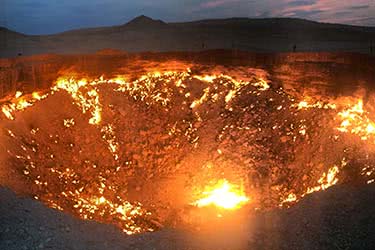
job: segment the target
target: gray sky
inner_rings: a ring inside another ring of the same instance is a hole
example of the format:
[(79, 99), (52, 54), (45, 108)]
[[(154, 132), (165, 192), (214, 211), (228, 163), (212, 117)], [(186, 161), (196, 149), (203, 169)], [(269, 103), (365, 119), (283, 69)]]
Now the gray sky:
[(295, 17), (324, 22), (331, 22), (358, 25), (375, 26), (375, 0), (179, 0), (75, 0), (0, 0), (0, 25), (19, 32), (30, 34), (49, 34), (76, 28), (116, 25), (125, 23), (137, 16), (143, 14), (153, 18), (165, 21), (187, 21), (211, 18), (244, 17)]

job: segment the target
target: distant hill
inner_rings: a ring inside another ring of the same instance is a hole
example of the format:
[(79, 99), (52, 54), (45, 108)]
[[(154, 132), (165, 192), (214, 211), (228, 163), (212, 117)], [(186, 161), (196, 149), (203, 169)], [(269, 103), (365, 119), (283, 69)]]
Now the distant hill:
[(289, 52), (294, 50), (299, 51), (325, 51), (329, 52), (338, 51), (371, 53), (371, 47), (375, 55), (375, 27), (366, 27), (320, 23), (301, 19), (287, 18), (272, 18), (260, 19), (238, 18), (203, 20), (183, 23), (167, 23), (144, 16), (140, 16), (125, 24), (117, 26), (81, 29), (64, 32), (52, 35), (28, 35), (15, 32), (5, 28), (0, 28), (0, 57), (13, 57), (19, 54), (26, 55), (45, 53), (92, 53), (107, 48), (131, 52), (146, 51), (192, 51), (212, 49), (235, 49), (258, 52)]
[(155, 20), (146, 16), (142, 15), (135, 18), (129, 22), (122, 26), (125, 28), (143, 29), (146, 28), (162, 28), (167, 26), (168, 25), (164, 22), (160, 20)]

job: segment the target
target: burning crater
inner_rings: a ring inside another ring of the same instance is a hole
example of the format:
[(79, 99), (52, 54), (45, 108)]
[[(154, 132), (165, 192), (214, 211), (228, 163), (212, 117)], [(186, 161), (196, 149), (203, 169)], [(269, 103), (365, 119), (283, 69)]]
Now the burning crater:
[(81, 218), (114, 224), (128, 234), (157, 230), (166, 226), (181, 227), (199, 223), (196, 214), (210, 213), (219, 220), (235, 210), (271, 209), (291, 206), (307, 195), (340, 183), (366, 184), (374, 182), (374, 159), (375, 125), (369, 112), (372, 103), (364, 103), (362, 99), (352, 97), (328, 98), (311, 96), (302, 99), (271, 83), (264, 71), (242, 68), (231, 69), (222, 67), (201, 70), (197, 65), (181, 70), (149, 70), (146, 75), (88, 78), (76, 74), (68, 73), (58, 78), (50, 89), (32, 93), (23, 93), (18, 91), (2, 100), (0, 120), (1, 128), (0, 132), (2, 176), (9, 176), (13, 178), (2, 178), (2, 184), (40, 200), (48, 206), (73, 214)]

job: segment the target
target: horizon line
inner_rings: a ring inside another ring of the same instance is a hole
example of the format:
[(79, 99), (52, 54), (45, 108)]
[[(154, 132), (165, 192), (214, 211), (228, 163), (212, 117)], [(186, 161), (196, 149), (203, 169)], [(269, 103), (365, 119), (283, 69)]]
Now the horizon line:
[(311, 19), (296, 17), (285, 17), (281, 16), (267, 17), (243, 17), (237, 16), (222, 18), (215, 18), (195, 19), (187, 21), (177, 21), (167, 22), (160, 19), (153, 18), (142, 14), (135, 17), (124, 23), (120, 24), (91, 26), (85, 26), (69, 29), (67, 29), (53, 33), (43, 33), (35, 34), (19, 32), (14, 29), (4, 26), (0, 25), (0, 28), (3, 28), (9, 31), (17, 33), (22, 35), (33, 36), (43, 36), (56, 35), (74, 31), (87, 30), (91, 29), (104, 28), (117, 27), (126, 25), (130, 23), (134, 20), (138, 18), (143, 17), (151, 19), (154, 21), (161, 21), (167, 24), (177, 24), (190, 23), (206, 21), (222, 20), (239, 19), (259, 20), (266, 19), (286, 19), (301, 20), (310, 22), (315, 23), (333, 25), (337, 25), (350, 27), (365, 28), (375, 28), (375, 26), (365, 25), (357, 25), (342, 23), (331, 22), (311, 20)]

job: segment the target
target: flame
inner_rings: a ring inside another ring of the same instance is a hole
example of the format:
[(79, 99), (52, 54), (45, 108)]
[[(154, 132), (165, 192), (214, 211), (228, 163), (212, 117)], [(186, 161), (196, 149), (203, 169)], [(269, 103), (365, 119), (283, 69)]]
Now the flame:
[(20, 91), (16, 91), (15, 98), (18, 98), (22, 96), (23, 94), (24, 93)]
[(69, 128), (75, 125), (75, 123), (74, 118), (70, 118), (72, 119), (64, 119), (64, 126), (67, 128)]
[(355, 101), (351, 100), (347, 100), (343, 101), (338, 100), (337, 103), (332, 102), (326, 103), (319, 101), (311, 103), (308, 99), (303, 100), (296, 104), (292, 104), (293, 107), (297, 107), (298, 110), (311, 109), (325, 109), (338, 110), (336, 117), (336, 120), (340, 123), (335, 129), (340, 132), (344, 133), (348, 133), (359, 136), (363, 140), (367, 140), (371, 137), (375, 136), (375, 123), (369, 117), (369, 113), (364, 108), (363, 100), (359, 99)]
[(118, 155), (119, 142), (118, 144), (114, 131), (114, 127), (112, 124), (108, 124), (108, 125), (102, 127), (101, 131), (102, 135), (102, 138), (107, 142), (108, 146), (108, 148), (112, 154), (115, 160), (118, 160), (119, 156)]
[[(296, 143), (302, 140), (307, 141), (315, 132), (306, 117), (287, 123), (287, 115), (284, 123), (270, 119), (273, 123), (269, 128), (259, 116), (252, 125), (253, 113), (258, 114), (255, 109), (262, 109), (263, 99), (267, 99), (267, 113), (271, 114), (289, 111), (293, 116), (298, 117), (309, 109), (317, 110), (318, 114), (323, 113), (333, 122), (328, 125), (335, 138), (339, 132), (358, 136), (363, 140), (367, 140), (375, 136), (375, 125), (360, 98), (346, 102), (340, 100), (311, 102), (311, 98), (297, 101), (286, 96), (281, 89), (271, 88), (266, 81), (259, 79), (255, 82), (237, 80), (230, 76), (222, 74), (197, 75), (188, 70), (180, 72), (169, 71), (148, 73), (131, 81), (121, 76), (110, 79), (76, 79), (69, 76), (59, 78), (47, 93), (36, 92), (29, 94), (18, 91), (10, 96), (8, 101), (1, 106), (1, 111), (8, 120), (15, 120), (18, 113), (59, 91), (68, 93), (72, 101), (87, 118), (90, 128), (100, 132), (100, 138), (105, 144), (104, 150), (108, 150), (114, 158), (104, 166), (114, 172), (109, 171), (105, 178), (125, 167), (131, 168), (132, 156), (124, 154), (132, 145), (124, 143), (121, 135), (122, 125), (115, 120), (106, 120), (113, 115), (109, 112), (104, 114), (112, 104), (106, 106), (106, 91), (111, 90), (117, 95), (122, 95), (136, 104), (146, 105), (148, 111), (154, 108), (167, 111), (171, 110), (175, 111), (176, 105), (189, 115), (189, 119), (174, 120), (163, 128), (166, 133), (163, 140), (179, 136), (187, 138), (187, 143), (196, 147), (204, 135), (199, 134), (195, 122), (207, 122), (207, 105), (218, 103), (220, 114), (225, 122), (218, 137), (219, 142), (227, 133), (237, 139), (243, 135), (234, 130), (247, 131), (252, 137), (266, 128), (277, 138), (279, 134), (285, 142)], [(37, 198), (58, 209), (69, 210), (84, 219), (106, 220), (103, 215), (109, 216), (120, 223), (119, 227), (128, 234), (151, 231), (153, 227), (144, 226), (138, 219), (150, 214), (139, 202), (128, 202), (125, 197), (114, 196), (116, 188), (98, 181), (102, 177), (95, 175), (90, 177), (89, 183), (93, 186), (86, 190), (84, 186), (68, 186), (81, 182), (79, 169), (75, 172), (74, 166), (65, 169), (59, 164), (51, 165), (50, 171), (53, 175), (57, 175), (66, 190), (51, 197), (43, 193)], [(298, 202), (301, 198), (311, 193), (324, 190), (340, 182), (339, 175), (344, 164), (339, 165), (339, 157), (336, 164), (331, 162), (323, 168), (306, 173), (308, 179), (298, 180), (297, 189), (291, 188), (288, 184), (277, 190), (279, 195), (275, 205)], [(223, 178), (211, 186), (206, 187), (197, 200), (191, 204), (198, 207), (214, 206), (220, 209), (234, 210), (241, 207), (250, 201), (242, 189)], [(49, 184), (43, 179), (44, 161), (35, 157), (38, 147), (32, 143), (19, 146), (19, 152), (7, 152), (18, 160), (23, 161), (26, 167), (22, 171), (24, 175), (30, 177), (32, 184), (43, 190), (48, 190)], [(65, 129), (72, 131), (81, 125), (80, 119), (75, 120), (71, 117), (60, 120)], [(228, 154), (227, 142), (233, 140), (228, 137), (216, 152), (223, 158)], [(372, 167), (362, 169), (364, 176), (368, 176), (367, 184), (374, 182), (373, 175), (374, 171)], [(96, 170), (102, 168), (100, 160), (94, 163), (87, 159), (84, 163)], [(33, 127), (30, 131), (36, 142), (43, 131)], [(7, 130), (7, 134), (12, 138), (19, 138), (18, 131)], [(197, 80), (201, 81), (199, 92), (191, 86)], [(235, 120), (243, 114), (248, 115), (248, 120)], [(53, 135), (49, 135), (55, 144), (61, 143)], [(47, 157), (53, 159), (60, 158), (51, 152)], [(279, 100), (275, 99), (276, 94), (283, 96)], [(246, 139), (235, 142), (241, 145)], [(288, 132), (283, 134), (285, 127)], [(68, 148), (74, 144), (67, 144)], [(182, 140), (177, 143), (186, 143)], [(69, 207), (73, 203), (73, 208)]]
[[(73, 99), (75, 104), (79, 106), (84, 114), (90, 112), (89, 124), (95, 125), (99, 125), (102, 120), (102, 105), (100, 102), (100, 96), (98, 86), (102, 84), (109, 84), (113, 83), (118, 85), (117, 91), (127, 93), (136, 100), (144, 101), (148, 104), (154, 103), (158, 103), (165, 107), (169, 106), (173, 95), (171, 87), (165, 85), (171, 82), (175, 81), (175, 86), (183, 92), (187, 87), (183, 82), (187, 79), (197, 79), (207, 84), (211, 84), (217, 81), (229, 88), (226, 93), (214, 93), (209, 86), (205, 88), (201, 97), (191, 102), (190, 108), (194, 108), (209, 100), (217, 101), (219, 94), (224, 94), (226, 103), (230, 101), (242, 87), (251, 84), (260, 91), (265, 91), (270, 87), (266, 81), (261, 79), (257, 82), (253, 83), (241, 80), (239, 81), (227, 75), (222, 74), (214, 75), (193, 75), (189, 68), (185, 71), (181, 72), (167, 71), (162, 73), (160, 72), (154, 72), (140, 76), (136, 81), (128, 82), (124, 77), (120, 76), (110, 79), (104, 79), (104, 77), (90, 81), (84, 78), (79, 80), (68, 76), (59, 78), (49, 92), (45, 94), (37, 92), (27, 95), (17, 90), (10, 104), (4, 104), (1, 108), (4, 115), (10, 120), (15, 120), (14, 112), (21, 111), (31, 106), (37, 101), (43, 100), (55, 92), (64, 91), (68, 92)], [(185, 92), (185, 98), (190, 99), (190, 92)], [(161, 81), (165, 81), (164, 86), (159, 86)]]
[[(103, 189), (99, 190), (101, 196), (91, 197), (84, 197), (81, 193), (68, 191), (69, 192), (63, 192), (60, 194), (64, 197), (72, 199), (75, 203), (73, 207), (79, 211), (79, 216), (83, 219), (93, 219), (104, 216), (105, 214), (109, 214), (119, 219), (121, 222), (122, 231), (129, 235), (146, 231), (153, 231), (152, 227), (143, 227), (138, 225), (134, 219), (139, 217), (146, 217), (151, 215), (151, 213), (144, 210), (141, 203), (132, 203), (125, 201), (120, 200), (121, 203), (114, 202), (108, 199), (102, 195), (106, 186), (102, 184)], [(50, 206), (56, 208), (60, 210), (64, 210), (54, 200), (50, 200), (46, 202), (48, 202)]]
[(260, 81), (255, 83), (253, 83), (253, 87), (254, 86), (259, 88), (259, 90), (264, 91), (269, 89), (270, 88), (269, 84), (265, 81), (266, 80), (260, 79)]
[[(336, 185), (339, 181), (338, 176), (340, 170), (339, 166), (335, 165), (333, 167), (329, 168), (327, 172), (322, 174), (318, 181), (318, 185), (312, 187), (308, 187), (307, 190), (298, 197), (295, 193), (289, 193), (286, 198), (282, 199), (282, 200), (279, 206), (283, 206), (284, 204), (297, 202), (300, 198), (302, 198), (307, 195), (312, 193), (325, 190), (332, 186)], [(345, 167), (347, 164), (346, 160), (342, 158), (341, 164), (341, 168)]]
[(57, 80), (56, 85), (51, 89), (54, 91), (66, 90), (72, 97), (77, 105), (82, 109), (82, 113), (90, 112), (92, 116), (89, 120), (89, 124), (98, 125), (101, 121), (101, 113), (102, 109), (101, 104), (99, 100), (99, 95), (98, 90), (94, 87), (101, 82), (99, 81), (94, 81), (90, 82), (86, 79), (82, 79), (77, 81), (72, 78), (61, 78)]
[[(103, 112), (107, 107), (102, 104), (101, 90), (109, 88), (132, 99), (136, 102), (141, 102), (148, 106), (152, 105), (167, 110), (173, 103), (176, 96), (183, 98), (183, 103), (188, 110), (210, 102), (221, 102), (229, 103), (244, 86), (254, 85), (253, 94), (265, 90), (267, 86), (264, 80), (259, 84), (235, 79), (225, 74), (197, 75), (188, 70), (180, 72), (171, 71), (147, 73), (132, 81), (128, 81), (125, 77), (120, 76), (110, 79), (102, 77), (92, 80), (83, 78), (79, 80), (69, 76), (60, 77), (51, 88), (44, 92), (34, 92), (29, 94), (18, 91), (0, 106), (5, 117), (10, 120), (16, 120), (18, 113), (29, 108), (39, 101), (52, 96), (58, 92), (67, 92), (72, 99), (72, 103), (78, 107), (82, 114), (89, 114), (88, 123), (94, 125), (100, 132), (101, 138), (105, 143), (114, 160), (113, 172), (119, 171), (123, 163), (130, 167), (131, 161), (124, 158), (120, 159), (125, 149), (118, 134), (115, 124), (110, 121), (103, 121)], [(60, 164), (48, 169), (53, 176), (57, 176), (59, 183), (48, 183), (40, 174), (42, 163), (37, 157), (38, 147), (33, 145), (30, 149), (21, 144), (21, 152), (14, 153), (9, 151), (16, 159), (24, 161), (25, 165), (21, 172), (26, 176), (31, 179), (31, 183), (45, 190), (49, 190), (47, 194), (40, 193), (34, 196), (37, 199), (41, 200), (53, 208), (71, 212), (84, 219), (91, 219), (109, 222), (111, 217), (118, 222), (118, 226), (127, 234), (137, 233), (154, 230), (155, 226), (142, 223), (142, 217), (146, 220), (150, 214), (141, 203), (135, 202), (130, 203), (124, 197), (107, 195), (117, 188), (105, 184), (105, 179), (96, 175), (90, 177), (91, 189), (81, 186), (80, 172), (73, 167), (67, 168)], [(237, 190), (235, 186), (224, 180), (211, 194), (212, 204), (225, 209), (235, 209), (249, 201), (242, 191)], [(197, 146), (200, 138), (196, 133), (197, 128), (193, 126), (193, 121), (184, 120), (166, 128), (169, 136), (180, 135), (186, 137), (188, 143)], [(64, 128), (73, 131), (80, 122), (71, 117), (65, 117), (60, 121)], [(200, 94), (194, 93), (188, 86), (194, 78), (207, 85)], [(65, 191), (49, 195), (54, 185), (66, 185)], [(32, 128), (29, 133), (37, 139), (39, 135), (39, 128)], [(84, 164), (91, 164), (92, 169), (96, 170), (101, 167), (87, 159)], [(60, 143), (58, 135), (48, 135), (56, 145)], [(195, 119), (202, 121), (202, 117), (198, 110), (193, 110)], [(58, 159), (58, 155), (51, 153), (47, 157), (52, 160)], [(13, 138), (18, 138), (17, 134), (8, 129), (8, 134)], [(204, 198), (196, 205), (203, 206)], [(70, 142), (67, 147), (75, 147)]]
[(339, 172), (340, 172), (338, 167), (336, 166), (334, 166), (328, 170), (326, 174), (325, 172), (318, 181), (319, 185), (314, 187), (309, 187), (307, 191), (306, 190), (306, 194), (311, 194), (311, 193), (319, 191), (324, 190), (338, 183), (338, 179), (337, 176)]
[(340, 126), (336, 129), (341, 132), (351, 133), (360, 136), (361, 140), (366, 140), (370, 137), (375, 135), (375, 124), (368, 116), (368, 112), (365, 111), (363, 107), (363, 102), (360, 98), (356, 104), (338, 113), (338, 115), (341, 120)]
[(46, 98), (49, 94), (42, 95), (38, 92), (34, 92), (30, 95), (23, 95), (23, 92), (19, 91), (16, 91), (16, 93), (12, 99), (10, 104), (3, 104), (1, 108), (3, 113), (7, 119), (11, 120), (15, 120), (15, 115), (13, 114), (17, 111), (22, 111), (32, 106), (36, 102)]
[(2, 111), (5, 116), (10, 120), (14, 120), (15, 119), (12, 113), (13, 113), (13, 112), (16, 108), (15, 109), (16, 105), (14, 104), (9, 104), (11, 105), (6, 105), (2, 106)]
[(36, 92), (33, 92), (32, 95), (32, 96), (34, 99), (39, 101), (39, 100), (43, 99), (43, 96), (39, 94), (41, 93)]
[(311, 103), (307, 100), (303, 100), (298, 103), (291, 106), (296, 107), (300, 110), (305, 109), (310, 109), (314, 108), (321, 109), (336, 109), (337, 107), (338, 106), (334, 103), (324, 103), (320, 101), (314, 102), (316, 103)]
[(208, 187), (206, 191), (202, 193), (205, 197), (198, 200), (192, 204), (198, 207), (206, 207), (212, 205), (221, 208), (231, 210), (239, 208), (250, 200), (248, 197), (246, 197), (243, 191), (238, 189), (235, 185), (231, 184), (225, 179), (219, 181), (216, 185), (212, 187)]

